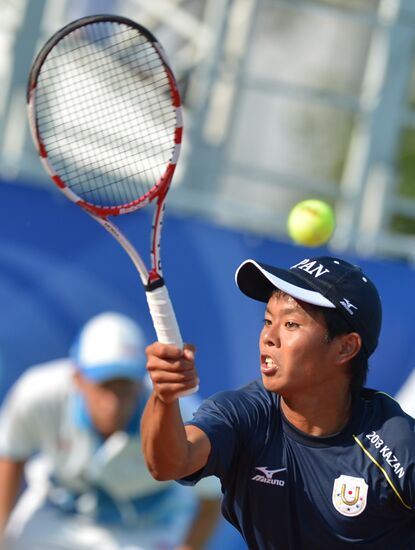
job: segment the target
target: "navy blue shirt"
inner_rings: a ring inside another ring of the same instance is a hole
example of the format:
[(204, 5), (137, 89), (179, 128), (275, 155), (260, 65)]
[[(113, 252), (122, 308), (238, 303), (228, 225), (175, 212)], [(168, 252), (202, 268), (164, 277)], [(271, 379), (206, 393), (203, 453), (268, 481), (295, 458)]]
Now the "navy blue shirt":
[(351, 419), (340, 433), (327, 437), (310, 436), (298, 430), (286, 420), (280, 409), (279, 396), (267, 391), (259, 379), (238, 390), (218, 393), (204, 402), (190, 422), (204, 431), (210, 439), (212, 449), (206, 466), (198, 472), (179, 482), (192, 485), (203, 477), (214, 475), (220, 478), (224, 495), (222, 509), (225, 518), (238, 529), (251, 550), (333, 550), (351, 548), (370, 550), (415, 549), (415, 420), (403, 412), (398, 404), (386, 394), (365, 388), (354, 404)]

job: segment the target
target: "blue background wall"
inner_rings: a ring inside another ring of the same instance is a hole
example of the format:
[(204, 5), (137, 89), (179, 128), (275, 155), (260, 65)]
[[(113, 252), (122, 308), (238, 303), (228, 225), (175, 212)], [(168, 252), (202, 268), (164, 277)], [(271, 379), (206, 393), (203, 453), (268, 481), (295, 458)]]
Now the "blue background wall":
[[(14, 185), (4, 182), (1, 187), (0, 216), (2, 227), (0, 239), (0, 302), (2, 309), (0, 320), (0, 401), (12, 382), (28, 365), (65, 355), (80, 326), (91, 316), (105, 310), (121, 311), (137, 319), (143, 326), (149, 340), (155, 338), (140, 280), (128, 256), (104, 230), (77, 207), (58, 194), (23, 185)], [(257, 341), (263, 318), (263, 305), (250, 300), (238, 291), (234, 282), (234, 272), (239, 263), (250, 257), (287, 267), (310, 255), (328, 253), (323, 249), (307, 249), (219, 227), (199, 219), (168, 214), (162, 238), (162, 255), (165, 274), (184, 339), (196, 343), (201, 381), (201, 394), (205, 397), (216, 391), (240, 385), (258, 376)], [(368, 385), (395, 394), (415, 365), (413, 313), (415, 309), (414, 270), (404, 263), (380, 261), (344, 256), (348, 260), (360, 263), (379, 288), (384, 305), (384, 320), (380, 345), (372, 359)], [(121, 228), (147, 258), (149, 243), (149, 214), (144, 211), (119, 218)], [(212, 548), (244, 548), (232, 528), (222, 524)]]

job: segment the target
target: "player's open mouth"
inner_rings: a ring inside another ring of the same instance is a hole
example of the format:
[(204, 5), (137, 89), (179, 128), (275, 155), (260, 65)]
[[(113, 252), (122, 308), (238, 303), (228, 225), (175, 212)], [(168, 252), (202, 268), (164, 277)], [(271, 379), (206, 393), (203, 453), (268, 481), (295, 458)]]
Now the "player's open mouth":
[(272, 358), (268, 356), (261, 356), (261, 372), (265, 375), (272, 375), (276, 373), (278, 369), (278, 365), (274, 362)]

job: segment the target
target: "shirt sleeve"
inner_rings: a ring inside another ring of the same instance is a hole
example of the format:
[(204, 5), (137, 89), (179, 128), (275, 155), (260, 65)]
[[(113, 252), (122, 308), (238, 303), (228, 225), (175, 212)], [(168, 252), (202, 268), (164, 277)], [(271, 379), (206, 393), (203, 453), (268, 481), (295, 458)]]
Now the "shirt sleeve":
[(231, 465), (234, 458), (240, 442), (240, 435), (244, 427), (244, 417), (242, 413), (244, 408), (238, 406), (236, 392), (221, 392), (203, 402), (194, 415), (193, 419), (186, 422), (185, 425), (192, 425), (196, 426), (206, 433), (210, 441), (211, 447), (211, 451), (207, 463), (203, 469), (179, 481), (179, 483), (193, 485), (201, 479), (210, 476), (215, 476), (223, 480)]

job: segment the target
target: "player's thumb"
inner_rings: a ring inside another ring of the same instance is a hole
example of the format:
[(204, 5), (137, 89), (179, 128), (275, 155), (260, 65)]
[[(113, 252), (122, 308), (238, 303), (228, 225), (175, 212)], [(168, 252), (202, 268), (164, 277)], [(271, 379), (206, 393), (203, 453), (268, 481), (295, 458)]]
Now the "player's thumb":
[(195, 353), (196, 349), (195, 345), (187, 343), (185, 343), (183, 349), (183, 357), (188, 360), (193, 361), (195, 357)]

